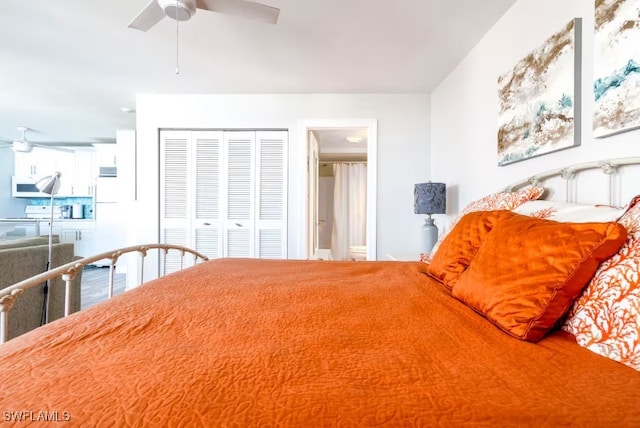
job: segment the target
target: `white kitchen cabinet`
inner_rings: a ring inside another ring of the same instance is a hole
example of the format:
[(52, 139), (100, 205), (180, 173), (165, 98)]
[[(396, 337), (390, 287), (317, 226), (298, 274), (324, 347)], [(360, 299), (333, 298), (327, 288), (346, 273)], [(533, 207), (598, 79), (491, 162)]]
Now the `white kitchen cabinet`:
[(95, 196), (95, 180), (97, 176), (96, 157), (96, 152), (91, 149), (79, 149), (75, 151), (74, 164), (73, 187), (71, 195), (74, 196)]
[(15, 152), (14, 159), (14, 175), (22, 177), (34, 177), (38, 178), (50, 175), (57, 171), (61, 172), (64, 178), (73, 172), (73, 164), (74, 154), (72, 153), (49, 149), (34, 147), (32, 151), (28, 153), (20, 152)]
[(60, 187), (57, 194), (59, 196), (73, 195), (73, 191), (75, 180), (74, 176), (75, 174), (75, 158), (74, 153), (61, 153), (60, 155), (56, 155), (55, 165), (52, 171), (45, 174), (48, 175), (56, 171), (61, 172), (60, 183)]
[(41, 155), (42, 149), (34, 148), (31, 152), (27, 153), (21, 152), (14, 152), (14, 175), (22, 177), (38, 177), (38, 165), (42, 163)]
[(61, 234), (61, 242), (74, 243), (74, 255), (80, 257), (87, 257), (95, 254), (95, 223), (88, 221), (64, 221), (60, 223), (62, 227)]
[(211, 258), (230, 257), (286, 258), (286, 157), (287, 131), (186, 131), (161, 131), (160, 225), (162, 242), (190, 246)]
[(52, 174), (57, 171), (61, 172), (60, 188), (57, 196), (94, 196), (95, 186), (95, 179), (97, 175), (95, 156), (93, 149), (77, 149), (73, 153), (35, 147), (30, 153), (15, 152), (14, 175), (21, 177), (28, 177), (41, 178)]
[(97, 161), (99, 167), (110, 167), (117, 166), (117, 144), (101, 144), (97, 146)]

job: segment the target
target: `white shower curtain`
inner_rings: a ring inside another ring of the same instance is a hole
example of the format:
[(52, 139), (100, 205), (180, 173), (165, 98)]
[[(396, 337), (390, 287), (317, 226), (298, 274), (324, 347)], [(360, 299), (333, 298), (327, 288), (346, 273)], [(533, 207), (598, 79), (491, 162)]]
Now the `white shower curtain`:
[(334, 205), (333, 224), (331, 244), (331, 252), (333, 260), (349, 260), (349, 247), (356, 245), (366, 245), (366, 205), (367, 183), (367, 165), (363, 163), (351, 163), (346, 162), (333, 164), (335, 178), (334, 191)]

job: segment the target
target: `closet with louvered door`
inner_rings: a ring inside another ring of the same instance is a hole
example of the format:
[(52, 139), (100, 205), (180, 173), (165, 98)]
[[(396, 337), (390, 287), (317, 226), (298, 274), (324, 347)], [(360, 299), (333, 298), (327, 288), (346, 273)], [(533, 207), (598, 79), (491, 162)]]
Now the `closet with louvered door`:
[[(181, 245), (186, 245), (189, 241), (189, 225), (190, 210), (188, 198), (190, 167), (189, 157), (190, 133), (172, 131), (161, 133), (160, 167), (162, 178), (160, 182), (160, 242)], [(165, 263), (166, 272), (172, 272), (179, 269), (179, 259), (171, 254), (160, 261)]]
[(228, 257), (254, 257), (254, 236), (255, 176), (255, 132), (232, 131), (234, 132), (225, 132), (224, 138), (226, 150), (225, 157), (224, 174), (226, 193), (226, 214), (223, 226), (225, 240), (224, 245), (224, 254)]
[(191, 161), (195, 168), (192, 174), (192, 190), (188, 195), (193, 199), (188, 204), (192, 206), (189, 242), (188, 246), (197, 250), (211, 259), (223, 256), (221, 231), (222, 223), (221, 194), (222, 190), (221, 167), (223, 136), (222, 131), (192, 131), (191, 136), (191, 143), (193, 150)]
[[(193, 247), (210, 258), (232, 257), (286, 258), (286, 149), (288, 136), (286, 131), (212, 131), (169, 130), (160, 132), (160, 241)], [(175, 270), (177, 260), (167, 259), (167, 271)]]
[(261, 258), (283, 259), (287, 257), (286, 248), (286, 216), (287, 212), (286, 207), (287, 196), (286, 191), (286, 159), (287, 131), (276, 132), (256, 132), (256, 182), (255, 233), (255, 256)]

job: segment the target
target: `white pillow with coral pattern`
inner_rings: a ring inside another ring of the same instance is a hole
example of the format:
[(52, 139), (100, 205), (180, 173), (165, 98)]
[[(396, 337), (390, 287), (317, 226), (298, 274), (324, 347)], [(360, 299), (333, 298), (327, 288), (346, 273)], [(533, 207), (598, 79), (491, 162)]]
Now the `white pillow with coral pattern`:
[(628, 366), (640, 371), (640, 202), (640, 197), (635, 197), (628, 210), (618, 221), (627, 229), (628, 235), (627, 241), (614, 256), (602, 263), (592, 280), (581, 296), (574, 304), (562, 329), (574, 335), (578, 344), (596, 353), (620, 362)]
[(618, 220), (625, 213), (625, 208), (606, 205), (584, 204), (565, 202), (538, 200), (532, 200), (524, 203), (512, 211), (523, 215), (562, 222), (610, 222)]

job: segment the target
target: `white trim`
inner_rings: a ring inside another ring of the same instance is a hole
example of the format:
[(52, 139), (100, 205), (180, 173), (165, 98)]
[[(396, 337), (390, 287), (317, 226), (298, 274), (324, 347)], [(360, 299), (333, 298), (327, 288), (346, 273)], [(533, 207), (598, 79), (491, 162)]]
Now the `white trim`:
[[(377, 135), (377, 119), (303, 119), (298, 121), (299, 142), (304, 142), (305, 148), (300, 151), (301, 155), (300, 163), (305, 166), (309, 158), (308, 147), (308, 132), (312, 130), (350, 128), (366, 128), (368, 132), (367, 141), (367, 254), (367, 260), (377, 260)], [(304, 190), (305, 194), (300, 203), (304, 205), (300, 212), (306, 214), (299, 217), (299, 230), (304, 230), (303, 238), (298, 244), (299, 254), (304, 255), (308, 258), (308, 228), (307, 219), (309, 218), (307, 197), (306, 193), (308, 188), (308, 167), (305, 171), (305, 183)]]

